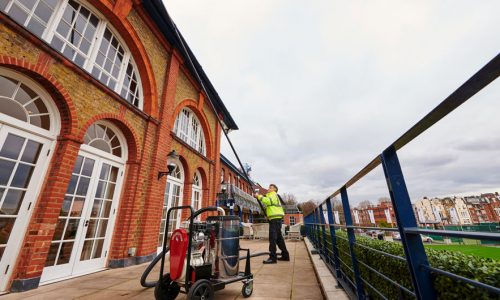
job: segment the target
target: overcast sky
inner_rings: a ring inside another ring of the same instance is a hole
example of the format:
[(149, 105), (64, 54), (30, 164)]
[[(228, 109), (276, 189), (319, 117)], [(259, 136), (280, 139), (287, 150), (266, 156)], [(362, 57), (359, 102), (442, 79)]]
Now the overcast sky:
[[(378, 154), (497, 54), (500, 49), (500, 1), (332, 1), (254, 0), (250, 1), (220, 0), (165, 0), (166, 7), (208, 75), (241, 130), (229, 134), (241, 158), (252, 166), (252, 178), (264, 185), (276, 182), (282, 192), (294, 193), (300, 201), (312, 199), (323, 200), (348, 180)], [(449, 116), (400, 151), (400, 158), (412, 199), (477, 192), (500, 191), (500, 83), (498, 79)], [(378, 168), (348, 191), (352, 201), (373, 200), (387, 195), (382, 169)], [(224, 142), (221, 152), (236, 163), (228, 145)]]

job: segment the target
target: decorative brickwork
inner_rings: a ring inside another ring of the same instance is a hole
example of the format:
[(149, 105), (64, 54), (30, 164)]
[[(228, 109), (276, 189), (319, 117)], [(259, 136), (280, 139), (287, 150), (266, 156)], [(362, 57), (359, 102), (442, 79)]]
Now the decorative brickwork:
[[(114, 124), (124, 135), (129, 153), (124, 168), (123, 183), (115, 220), (105, 267), (122, 267), (152, 259), (156, 251), (166, 183), (165, 177), (157, 181), (158, 171), (166, 171), (168, 153), (175, 148), (185, 171), (184, 204), (190, 205), (194, 172), (199, 171), (202, 183), (202, 206), (215, 205), (215, 197), (219, 182), (220, 127), (211, 108), (197, 83), (192, 79), (196, 77), (189, 73), (179, 53), (168, 44), (156, 25), (145, 12), (140, 1), (132, 0), (86, 0), (111, 23), (130, 51), (137, 65), (144, 95), (144, 110), (139, 110), (54, 49), (44, 41), (32, 34), (5, 14), (0, 12), (0, 67), (10, 68), (27, 75), (42, 86), (54, 100), (60, 115), (61, 128), (45, 178), (40, 179), (40, 191), (33, 203), (33, 212), (25, 231), (17, 233), (24, 236), (19, 253), (12, 267), (14, 271), (9, 281), (16, 292), (37, 287), (43, 272), (73, 169), (87, 130), (96, 121), (105, 120)], [(207, 153), (205, 157), (171, 133), (178, 113), (184, 107), (189, 107), (198, 117), (205, 137)], [(136, 248), (135, 256), (128, 256), (131, 248)]]

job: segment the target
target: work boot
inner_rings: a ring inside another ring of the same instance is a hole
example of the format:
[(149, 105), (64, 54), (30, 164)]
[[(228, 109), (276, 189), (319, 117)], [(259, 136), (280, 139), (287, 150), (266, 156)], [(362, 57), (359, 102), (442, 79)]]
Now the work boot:
[(268, 258), (268, 259), (263, 261), (263, 264), (275, 264), (277, 263), (276, 259)]
[(283, 253), (281, 253), (276, 256), (278, 256), (277, 260), (284, 261), (290, 261), (289, 255), (287, 252), (286, 255), (283, 255)]

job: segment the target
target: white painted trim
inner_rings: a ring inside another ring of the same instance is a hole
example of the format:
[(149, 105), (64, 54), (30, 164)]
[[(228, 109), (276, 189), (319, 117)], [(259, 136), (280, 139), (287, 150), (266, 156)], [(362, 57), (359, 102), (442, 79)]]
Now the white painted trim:
[[(10, 132), (35, 141), (39, 142), (43, 144), (35, 169), (33, 172), (29, 185), (21, 205), (16, 221), (12, 230), (16, 234), (11, 234), (4, 255), (0, 264), (0, 272), (3, 274), (0, 277), (0, 291), (5, 291), (16, 265), (19, 253), (35, 207), (36, 207), (39, 197), (55, 147), (55, 140), (51, 141), (45, 138), (34, 135), (32, 133), (8, 126), (0, 124), (0, 135), (5, 133), (5, 137)], [(8, 264), (9, 268), (8, 271), (4, 272)], [(24, 215), (20, 214), (25, 211)], [(46, 155), (45, 160), (43, 155)]]
[(54, 140), (60, 132), (61, 122), (61, 118), (56, 105), (52, 98), (45, 89), (42, 88), (39, 83), (38, 83), (29, 77), (21, 73), (4, 67), (0, 67), (0, 75), (19, 81), (27, 86), (35, 92), (43, 101), (50, 115), (50, 130), (46, 130), (37, 126), (31, 124), (17, 119), (4, 114), (0, 113), (0, 122), (5, 123), (25, 131), (47, 138)]

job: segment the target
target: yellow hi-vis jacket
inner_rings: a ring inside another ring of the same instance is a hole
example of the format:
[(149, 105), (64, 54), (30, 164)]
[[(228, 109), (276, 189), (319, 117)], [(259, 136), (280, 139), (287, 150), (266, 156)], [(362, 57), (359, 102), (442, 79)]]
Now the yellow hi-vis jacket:
[(265, 205), (267, 218), (270, 220), (282, 218), (284, 217), (284, 211), (281, 205), (280, 201), (276, 192), (270, 192), (265, 195), (267, 196), (258, 195), (257, 198), (260, 201)]

